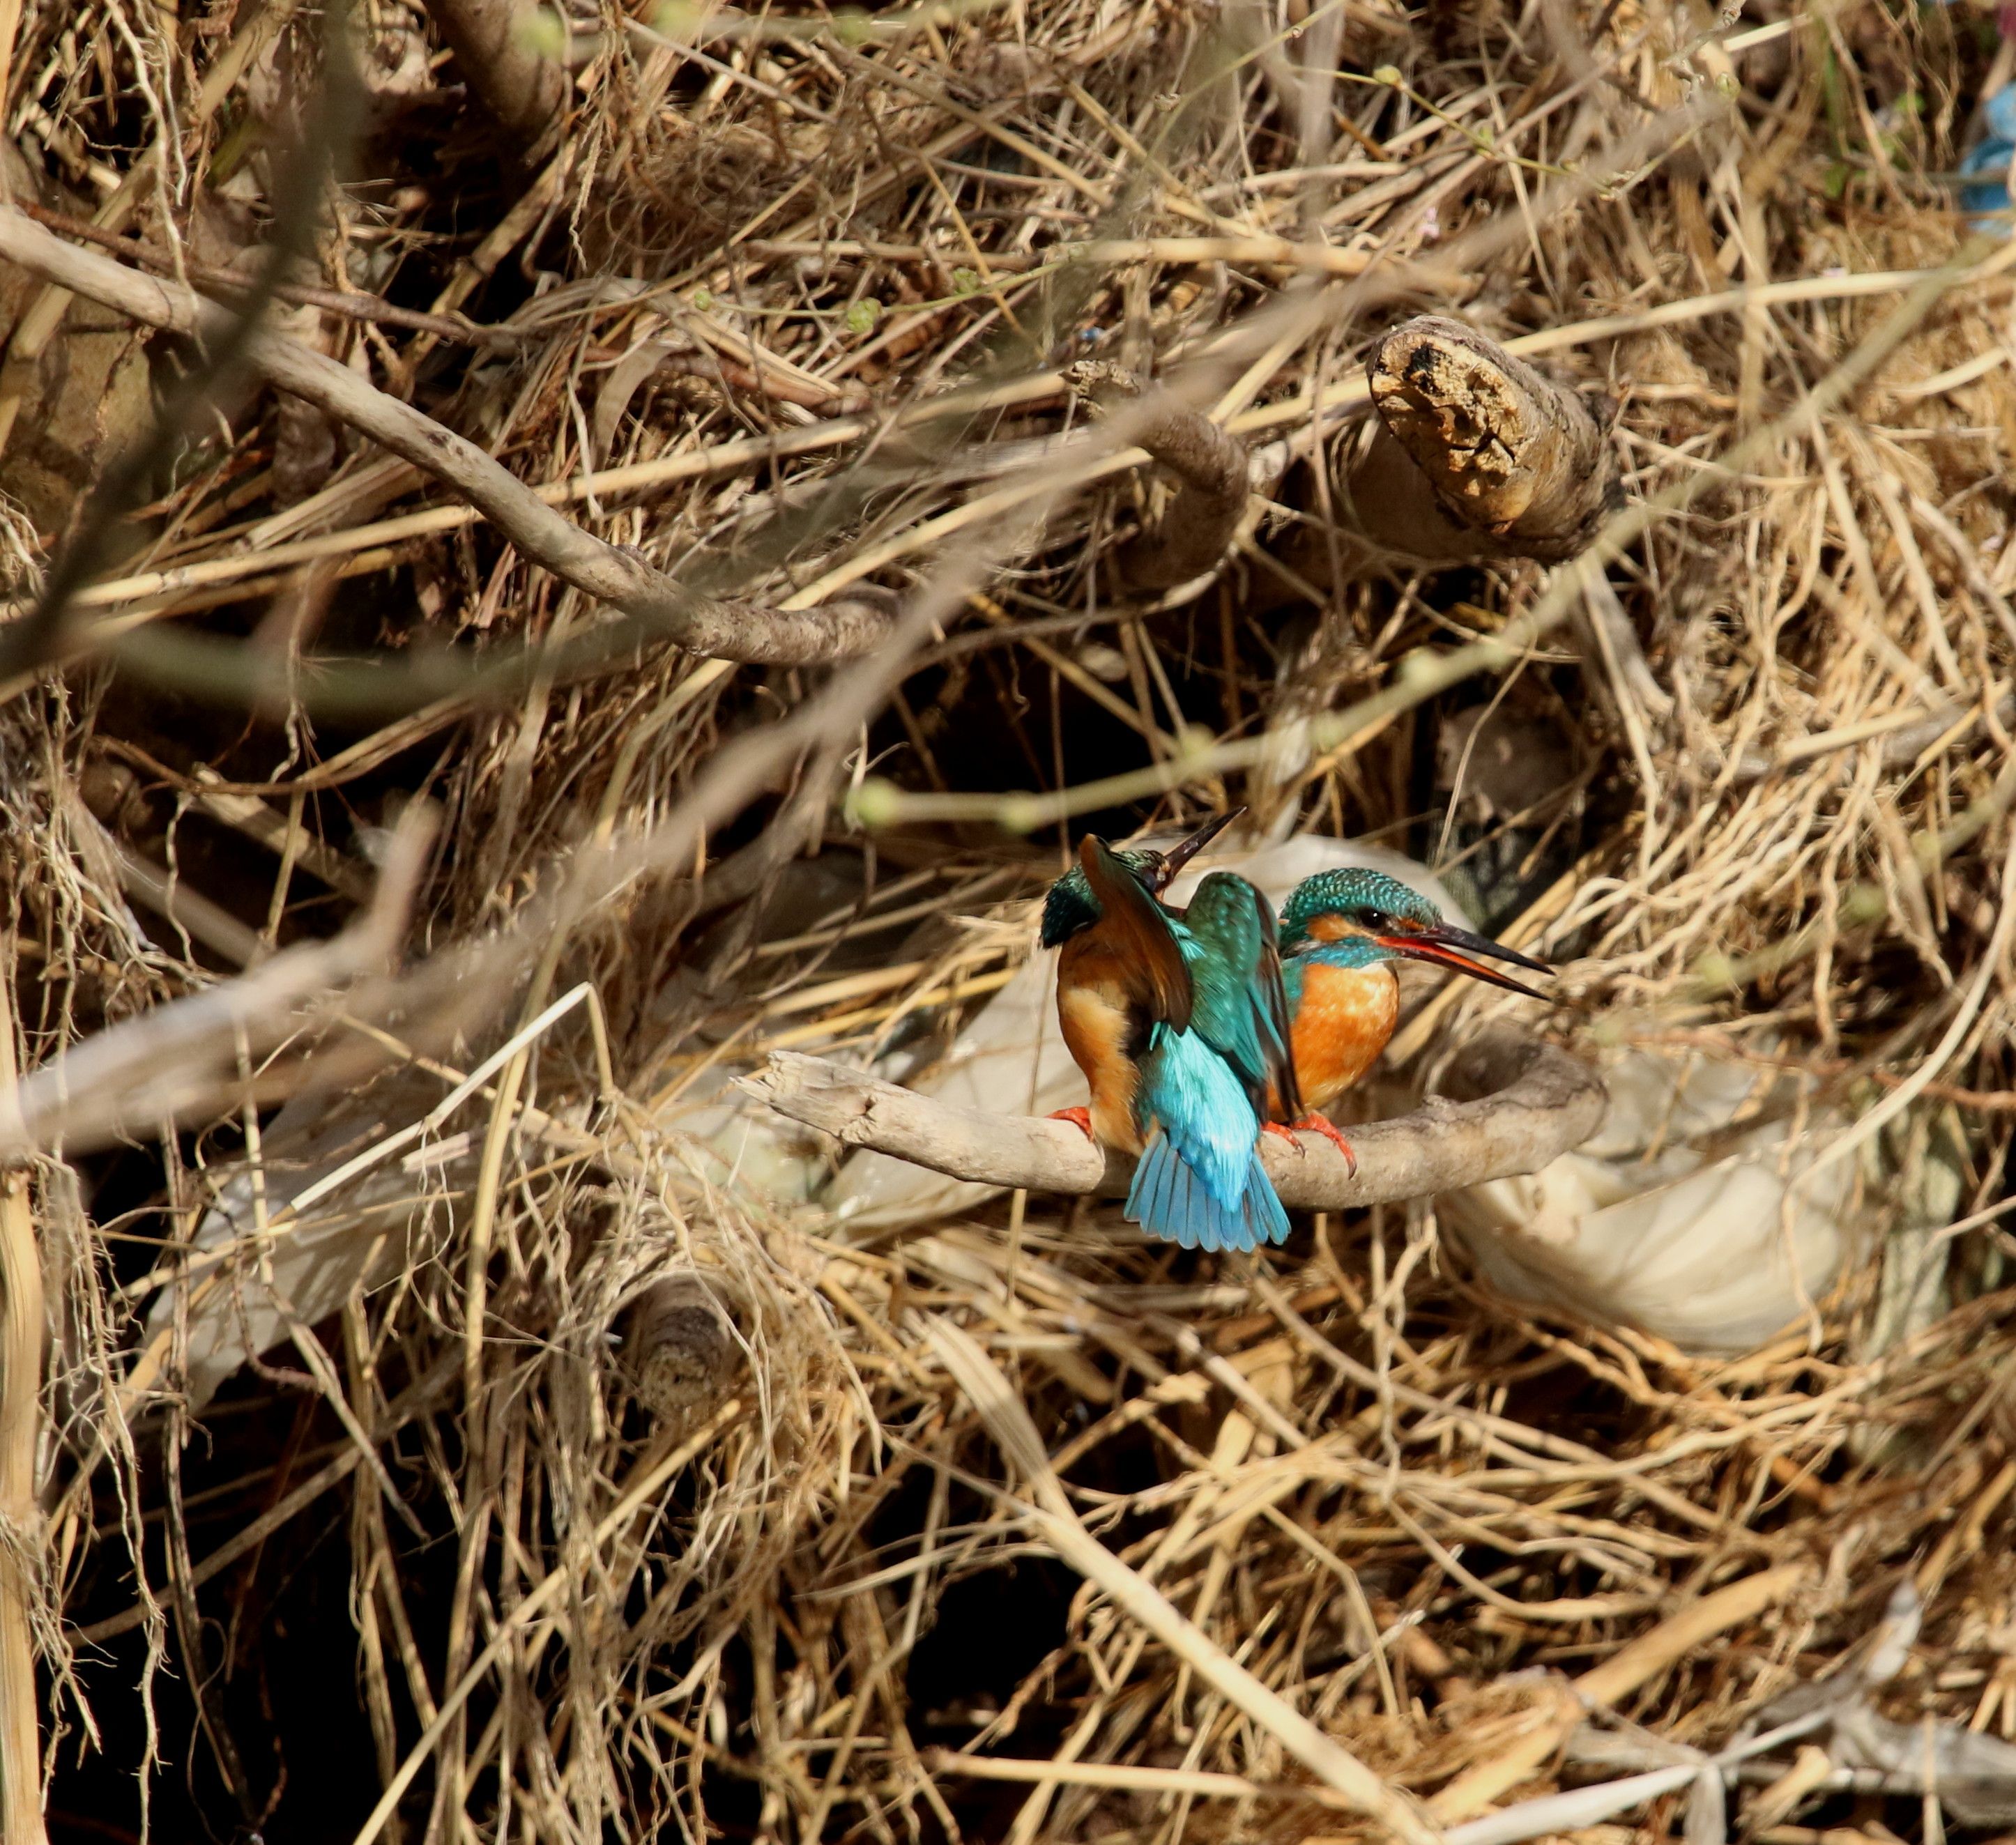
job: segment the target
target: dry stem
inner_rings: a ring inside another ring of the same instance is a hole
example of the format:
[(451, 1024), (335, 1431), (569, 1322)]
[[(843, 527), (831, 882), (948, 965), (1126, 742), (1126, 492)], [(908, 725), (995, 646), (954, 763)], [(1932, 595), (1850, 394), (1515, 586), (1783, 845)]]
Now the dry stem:
[(527, 162), (549, 149), (556, 136), (568, 87), (564, 66), (541, 50), (535, 35), (542, 24), (560, 23), (554, 13), (539, 19), (540, 9), (528, 0), (427, 0), (427, 9), (476, 96)]
[(1215, 1645), (1139, 1573), (1090, 1537), (1072, 1508), (1026, 1410), (1005, 1377), (970, 1336), (948, 1320), (937, 1319), (929, 1326), (929, 1338), (1007, 1456), (1024, 1476), (1037, 1503), (1028, 1515), (1039, 1534), (1070, 1563), (1335, 1791), (1408, 1845), (1437, 1845), (1438, 1833), (1407, 1801), (1310, 1721)]
[[(38, 1845), (44, 1837), (34, 1633), (42, 1571), (42, 1520), (36, 1490), (36, 1462), (42, 1424), (41, 1387), (45, 1325), (43, 1282), (31, 1203), (31, 1171), (24, 1159), (0, 1159), (0, 1836), (11, 1844)], [(0, 1097), (11, 1105), (18, 1084), (11, 967), (0, 983)]]

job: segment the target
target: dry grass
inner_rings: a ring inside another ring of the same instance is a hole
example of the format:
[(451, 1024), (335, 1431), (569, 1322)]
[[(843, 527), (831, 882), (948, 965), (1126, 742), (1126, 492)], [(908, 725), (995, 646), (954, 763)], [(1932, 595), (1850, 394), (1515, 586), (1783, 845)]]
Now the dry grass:
[[(542, 931), (396, 1015), (355, 1007), (322, 1048), (394, 1054), (376, 1086), (291, 1061), (249, 1102), (122, 1152), (45, 1166), (38, 1189), (56, 1329), (45, 1579), (68, 1622), (56, 1805), (129, 1819), (138, 1698), (168, 1710), (157, 1799), (297, 1830), (333, 1747), (289, 1672), (320, 1674), (339, 1735), (355, 1684), (390, 1836), (1042, 1838), (1299, 1836), (1357, 1824), (1305, 1752), (1226, 1693), (1244, 1673), (1444, 1822), (1559, 1775), (1557, 1686), (1586, 1691), (1659, 1738), (1713, 1750), (1776, 1693), (1839, 1666), (1904, 1577), (1924, 1602), (1918, 1647), (1884, 1694), (1892, 1714), (2016, 1735), (2016, 1412), (2001, 1203), (2011, 1104), (2012, 385), (2005, 274), (1959, 282), (1851, 406), (1724, 471), (1717, 459), (1849, 360), (1906, 292), (1849, 279), (1944, 263), (1955, 221), (1934, 176), (1952, 171), (1988, 58), (1963, 9), (1795, 7), (1705, 38), (1710, 21), (1633, 4), (959, 8), (905, 20), (743, 20), (682, 58), (609, 13), (581, 69), (579, 110), (545, 176), (512, 177), (416, 78), (416, 11), (377, 0), (374, 67), (393, 128), (323, 240), (324, 285), (360, 296), (311, 330), (693, 581), (806, 601), (859, 577), (901, 588), (977, 546), (997, 559), (866, 734), (776, 764), (747, 809), (585, 913), (566, 905), (570, 865), (678, 822), (729, 739), (812, 697), (819, 677), (659, 654), (502, 707), (449, 696), (416, 711), (312, 723), (219, 716), (182, 692), (79, 669), (1, 710), (7, 933), (28, 1069), (274, 945), (331, 934), (369, 887), (369, 852), (416, 795), (445, 816), (415, 958)], [(1767, 1074), (1790, 1065), (1859, 1117), (1838, 1155), (1894, 1236), (1809, 1327), (1733, 1361), (1692, 1359), (1625, 1329), (1536, 1318), (1445, 1259), (1427, 1203), (1304, 1225), (1286, 1250), (1197, 1261), (1137, 1242), (1109, 1210), (1021, 1198), (880, 1240), (777, 1200), (675, 1127), (676, 1107), (768, 1048), (907, 1049), (919, 1068), (1029, 951), (1028, 902), (1057, 858), (976, 822), (852, 832), (834, 797), (871, 768), (914, 793), (1051, 791), (1160, 764), (1165, 786), (1189, 725), (1241, 743), (1392, 684), (1417, 649), (1448, 653), (1534, 606), (1537, 570), (1370, 581), (1297, 613), (1259, 552), (1287, 523), (1321, 516), (1322, 490), (1291, 473), (1264, 527), (1203, 592), (1160, 612), (1114, 605), (1096, 575), (1153, 487), (1065, 441), (1079, 422), (1057, 369), (1092, 350), (1187, 379), (1285, 461), (1321, 450), (1357, 353), (1416, 308), (1449, 311), (1608, 392), (1638, 501), (1697, 489), (1608, 571), (1614, 619), (1579, 605), (1491, 679), (1417, 697), (1313, 757), (1285, 729), (1251, 773), (1078, 807), (1110, 827), (1247, 800), (1459, 865), (1504, 933), (1567, 962), (1590, 1052), (1684, 1046)], [(409, 471), (350, 456), (305, 504), (281, 504), (310, 439), (257, 413), (194, 452), (93, 618), (252, 635), (254, 646), (474, 649), (581, 629), (596, 618)], [(229, 158), (256, 207), (268, 156), (190, 109), (166, 17), (99, 3), (24, 9), (9, 124), (85, 214), (95, 168), (122, 170), (172, 107), (183, 180)], [(197, 1437), (177, 1390), (189, 1328), (140, 1324), (234, 1181), (247, 1273), (311, 1230), (372, 1250), (371, 1285), (300, 1315)], [(1733, 72), (1739, 101), (1599, 196), (1575, 195), (1616, 149)], [(1179, 1643), (1053, 1562), (1064, 1525), (1173, 1606)], [(295, 1180), (380, 1148), (488, 1060), (484, 1081), (297, 1221)], [(1053, 1480), (974, 1402), (970, 1350), (1013, 1384)], [(1462, 743), (1487, 703), (1550, 768), (1533, 789)], [(667, 1277), (700, 1279), (669, 1358), (636, 1329)], [(487, 327), (462, 346), (371, 304), (388, 297)], [(1906, 1823), (1916, 1802), (1833, 1800), (1811, 1823)], [(246, 123), (290, 106), (272, 60), (257, 65)], [(1701, 1597), (1762, 1583), (1712, 1631), (1685, 1624)], [(1033, 1788), (976, 1758), (1040, 1757), (1057, 1771)]]

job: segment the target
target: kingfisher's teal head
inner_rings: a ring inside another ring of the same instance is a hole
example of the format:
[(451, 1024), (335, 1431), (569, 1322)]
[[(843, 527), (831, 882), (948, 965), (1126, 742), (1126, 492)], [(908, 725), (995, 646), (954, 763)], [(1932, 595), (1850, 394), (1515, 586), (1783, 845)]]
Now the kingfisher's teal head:
[(1395, 878), (1370, 869), (1350, 868), (1319, 873), (1303, 881), (1294, 889), (1282, 912), (1280, 939), (1283, 953), (1295, 952), (1314, 944), (1356, 940), (1370, 942), (1377, 935), (1390, 933), (1395, 926), (1430, 927), (1442, 920), (1437, 906)]
[[(1082, 869), (1076, 865), (1052, 886), (1044, 906), (1040, 940), (1044, 948), (1056, 948), (1100, 919), (1102, 912)], [(1215, 818), (1165, 852), (1141, 849), (1114, 851), (1113, 857), (1136, 877), (1151, 895), (1159, 896), (1193, 856), (1244, 809), (1238, 807)]]
[(1456, 969), (1475, 978), (1536, 998), (1546, 997), (1519, 981), (1481, 964), (1474, 957), (1482, 955), (1548, 974), (1548, 966), (1478, 934), (1444, 922), (1435, 905), (1393, 876), (1368, 869), (1352, 868), (1317, 874), (1296, 887), (1281, 915), (1280, 940), (1283, 955), (1345, 967), (1362, 967), (1400, 958), (1417, 959)]

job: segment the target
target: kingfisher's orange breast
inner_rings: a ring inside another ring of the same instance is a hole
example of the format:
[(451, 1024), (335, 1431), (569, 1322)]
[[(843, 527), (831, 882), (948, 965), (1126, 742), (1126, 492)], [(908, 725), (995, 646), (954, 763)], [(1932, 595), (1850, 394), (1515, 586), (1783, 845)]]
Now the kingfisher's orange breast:
[(1125, 1050), (1130, 1027), (1125, 973), (1096, 946), (1081, 950), (1076, 940), (1066, 945), (1059, 971), (1058, 1011), (1065, 1044), (1087, 1080), (1091, 1092), (1090, 1115), (1094, 1136), (1102, 1143), (1138, 1156), (1145, 1146), (1135, 1113), (1139, 1070)]
[(1399, 984), (1391, 968), (1382, 963), (1364, 968), (1339, 968), (1312, 962), (1303, 968), (1300, 1004), (1292, 1024), (1291, 1048), (1304, 1102), (1312, 1110), (1322, 1110), (1359, 1080), (1381, 1053), (1395, 1030), (1399, 1016)]

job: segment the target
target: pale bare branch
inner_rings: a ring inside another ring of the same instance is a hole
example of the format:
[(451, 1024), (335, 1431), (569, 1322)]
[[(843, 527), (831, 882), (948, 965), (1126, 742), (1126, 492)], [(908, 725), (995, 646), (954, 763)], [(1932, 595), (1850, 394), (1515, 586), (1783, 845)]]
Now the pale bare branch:
[(434, 815), (424, 804), (415, 802), (401, 818), (374, 901), (353, 926), (336, 937), (286, 949), (247, 973), (127, 1020), (88, 1039), (0, 1092), (0, 1161), (24, 1159), (59, 1145), (99, 1145), (121, 1133), (143, 1131), (205, 1102), (214, 1104), (243, 1088), (237, 1061), (242, 1051), (262, 1055), (301, 1027), (304, 1005), (387, 966), (399, 946), (432, 838)]
[[(1600, 1124), (1608, 1102), (1605, 1088), (1592, 1069), (1561, 1050), (1512, 1030), (1482, 1032), (1455, 1061), (1454, 1077), (1477, 1100), (1430, 1097), (1415, 1113), (1349, 1130), (1359, 1163), (1355, 1176), (1332, 1145), (1313, 1134), (1298, 1137), (1298, 1153), (1272, 1135), (1263, 1141), (1262, 1159), (1283, 1201), (1292, 1208), (1337, 1210), (1420, 1197), (1536, 1171), (1585, 1140)], [(739, 1086), (787, 1117), (836, 1137), (845, 1148), (870, 1148), (972, 1183), (1068, 1195), (1125, 1193), (1133, 1163), (1093, 1147), (1078, 1128), (1065, 1122), (958, 1109), (823, 1059), (780, 1052)]]
[[(743, 601), (718, 602), (688, 590), (632, 551), (608, 544), (569, 521), (476, 444), (370, 384), (348, 368), (288, 338), (263, 330), (252, 339), (249, 361), (270, 382), (358, 430), (443, 482), (477, 508), (523, 553), (574, 587), (646, 624), (653, 632), (696, 654), (751, 663), (807, 664), (858, 656), (877, 646), (889, 633), (890, 603), (880, 593), (862, 589), (814, 610), (793, 613)], [(99, 253), (70, 245), (12, 208), (0, 210), (0, 255), (46, 281), (155, 328), (215, 338), (236, 323), (229, 311), (167, 279), (144, 275)]]

